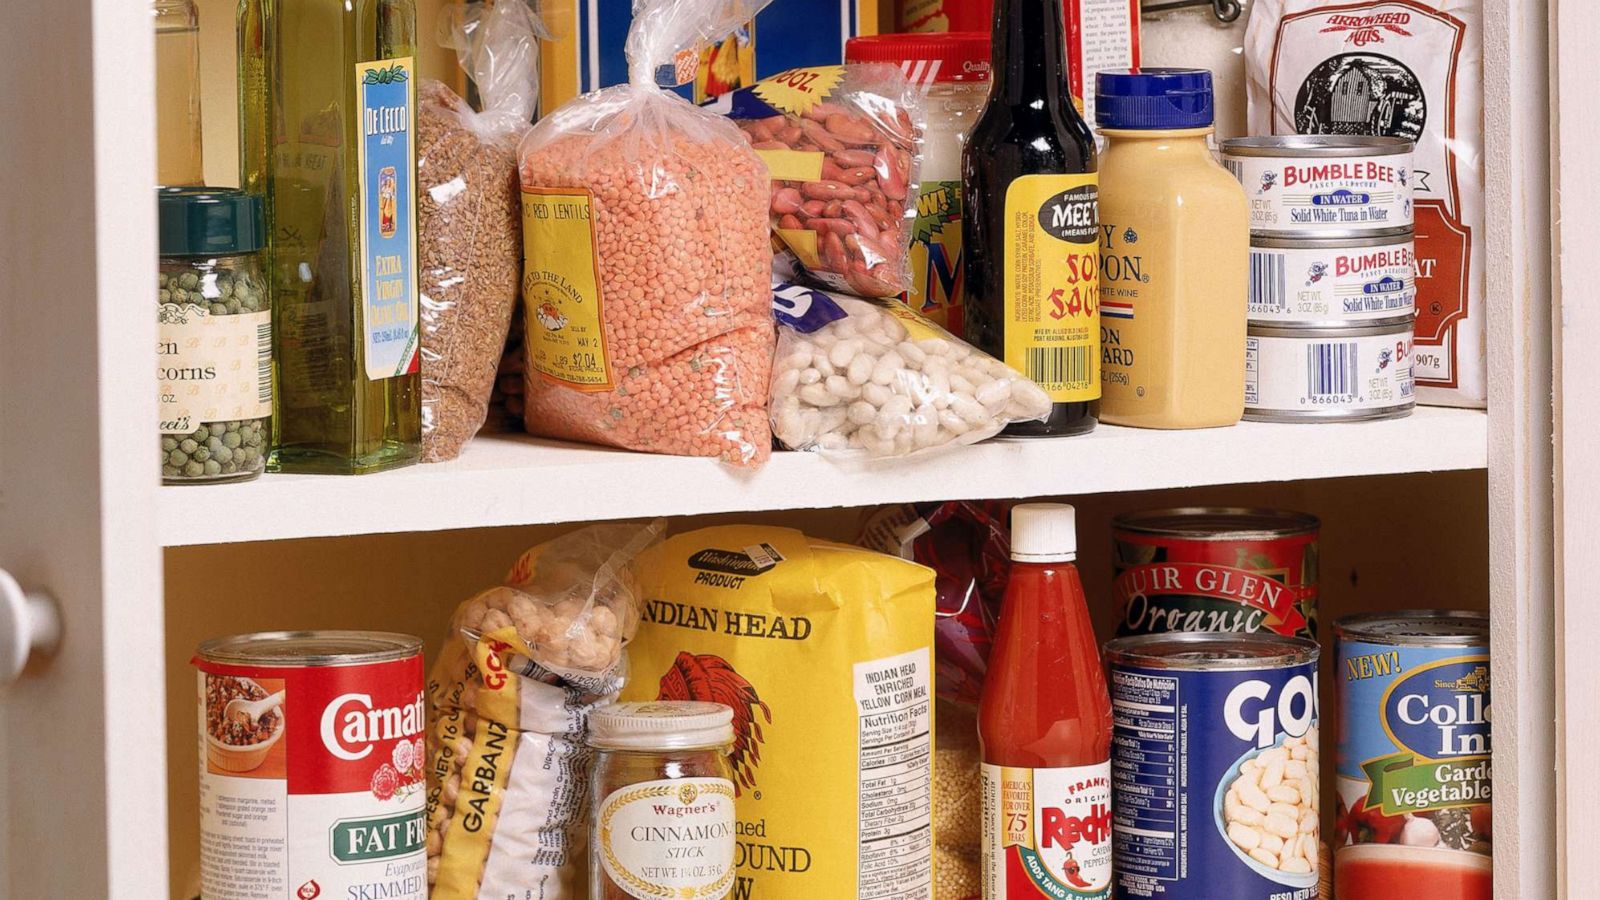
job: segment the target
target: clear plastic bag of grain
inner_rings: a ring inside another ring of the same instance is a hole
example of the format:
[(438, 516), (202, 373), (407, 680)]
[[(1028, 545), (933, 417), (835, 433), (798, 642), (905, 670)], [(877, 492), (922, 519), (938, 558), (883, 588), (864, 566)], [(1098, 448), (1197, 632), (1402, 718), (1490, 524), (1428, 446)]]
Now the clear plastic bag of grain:
[(431, 463), (454, 459), (483, 425), (522, 276), (522, 244), (516, 147), (530, 126), (538, 97), (538, 38), (549, 36), (524, 2), (449, 7), (441, 23), (441, 43), (455, 48), (461, 66), (476, 87), (483, 108), (477, 111), (445, 85), (429, 79), (418, 85), (417, 138), (422, 411), (423, 458)]
[(525, 255), (526, 372), (525, 423), (529, 433), (665, 454), (718, 457), (738, 465), (758, 465), (770, 455), (772, 438), (765, 408), (775, 337), (770, 311), (769, 179), (767, 169), (733, 123), (661, 88), (693, 80), (700, 47), (731, 34), (765, 5), (765, 0), (638, 0), (626, 44), (630, 81), (576, 98), (539, 121), (520, 147)]
[(589, 712), (617, 697), (626, 677), (625, 647), (637, 628), (641, 599), (631, 564), (637, 555), (660, 540), (666, 523), (658, 519), (647, 524), (593, 525), (530, 549), (520, 557), (503, 584), (472, 597), (457, 608), (429, 679), (430, 709), (426, 853), (430, 900), (499, 900), (510, 897), (576, 900), (587, 895), (587, 811), (590, 752), (585, 742)]

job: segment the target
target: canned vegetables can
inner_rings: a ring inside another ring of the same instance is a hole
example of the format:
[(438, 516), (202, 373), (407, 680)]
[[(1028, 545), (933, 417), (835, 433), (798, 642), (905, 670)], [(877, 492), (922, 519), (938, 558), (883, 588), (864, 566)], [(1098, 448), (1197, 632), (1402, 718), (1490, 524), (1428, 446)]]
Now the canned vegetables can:
[(1192, 507), (1146, 511), (1120, 515), (1113, 520), (1114, 593), (1120, 614), (1118, 635), (1177, 632), (1268, 632), (1292, 636), (1315, 636), (1318, 594), (1318, 518), (1308, 514), (1265, 509)]
[(1340, 897), (1414, 896), (1415, 883), (1433, 885), (1426, 897), (1454, 900), (1488, 900), (1492, 892), (1491, 797), (1492, 792), (1489, 627), (1484, 615), (1454, 611), (1414, 611), (1345, 617), (1336, 622), (1339, 730), (1336, 785), (1338, 804), (1335, 873)]
[(1341, 237), (1410, 231), (1413, 227), (1413, 142), (1402, 138), (1360, 136), (1290, 135), (1231, 139), (1222, 143), (1222, 160), (1244, 187), (1250, 202), (1251, 233), (1283, 237)]
[(1250, 321), (1270, 324), (1335, 326), (1405, 320), (1415, 313), (1416, 271), (1413, 234), (1407, 233), (1356, 238), (1292, 239), (1257, 237), (1251, 239), (1248, 314)]
[(1119, 638), (1106, 645), (1113, 713), (1112, 760), (1115, 896), (1119, 900), (1307, 900), (1319, 897), (1320, 850), (1317, 645), (1308, 639), (1269, 635), (1187, 633)]
[(406, 635), (343, 631), (263, 632), (203, 642), (194, 658), (198, 673), (202, 895), (209, 900), (242, 900), (266, 897), (377, 897), (422, 900), (427, 896), (424, 814), (425, 707), (421, 640)]
[(1333, 419), (1359, 421), (1405, 417), (1415, 408), (1412, 319), (1405, 321), (1323, 329), (1251, 324), (1246, 341), (1246, 398), (1244, 420), (1273, 422), (1301, 422)]

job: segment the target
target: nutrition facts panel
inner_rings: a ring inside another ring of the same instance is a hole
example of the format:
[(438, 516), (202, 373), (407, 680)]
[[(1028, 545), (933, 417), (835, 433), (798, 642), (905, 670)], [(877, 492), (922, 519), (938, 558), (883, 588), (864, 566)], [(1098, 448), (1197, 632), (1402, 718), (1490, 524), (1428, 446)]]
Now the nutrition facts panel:
[(915, 861), (926, 859), (932, 843), (932, 718), (931, 661), (929, 651), (925, 649), (855, 665), (854, 686), (858, 715), (860, 841), (857, 896), (863, 900), (925, 900), (932, 892), (932, 871)]
[(1188, 811), (1182, 802), (1179, 758), (1187, 739), (1187, 723), (1180, 720), (1179, 679), (1113, 671), (1112, 675), (1113, 717), (1113, 793), (1114, 853), (1120, 873), (1164, 880), (1185, 876), (1186, 856), (1180, 836), (1188, 831)]

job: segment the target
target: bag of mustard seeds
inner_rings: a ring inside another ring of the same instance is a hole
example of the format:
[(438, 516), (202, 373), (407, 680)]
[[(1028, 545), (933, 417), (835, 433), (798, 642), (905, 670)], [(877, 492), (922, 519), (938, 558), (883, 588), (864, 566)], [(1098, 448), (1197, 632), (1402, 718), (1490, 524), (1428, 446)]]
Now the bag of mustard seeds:
[(640, 555), (636, 569), (641, 607), (640, 627), (629, 649), (631, 675), (623, 699), (709, 699), (734, 708), (735, 741), (730, 755), (738, 794), (735, 896), (763, 900), (848, 900), (859, 897), (929, 900), (933, 895), (933, 677), (934, 573), (921, 565), (851, 546), (811, 539), (795, 530), (761, 526), (723, 526), (675, 536)]

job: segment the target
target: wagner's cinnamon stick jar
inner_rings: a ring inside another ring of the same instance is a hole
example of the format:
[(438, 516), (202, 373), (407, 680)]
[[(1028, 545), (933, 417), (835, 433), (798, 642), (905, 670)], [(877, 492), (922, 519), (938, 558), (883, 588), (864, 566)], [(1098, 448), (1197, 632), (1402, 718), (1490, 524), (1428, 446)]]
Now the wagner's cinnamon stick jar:
[(590, 718), (589, 742), (595, 749), (590, 877), (590, 900), (619, 900), (676, 897), (688, 900), (715, 900), (729, 895), (735, 880), (735, 790), (727, 754), (733, 741), (732, 708), (716, 703), (696, 701), (651, 701), (615, 704), (596, 711)]

